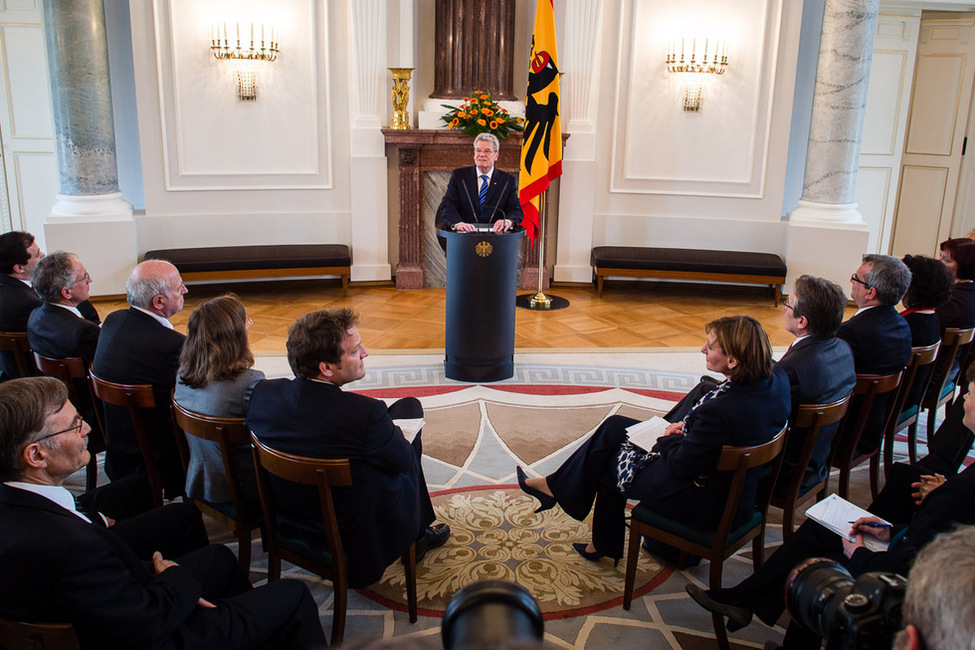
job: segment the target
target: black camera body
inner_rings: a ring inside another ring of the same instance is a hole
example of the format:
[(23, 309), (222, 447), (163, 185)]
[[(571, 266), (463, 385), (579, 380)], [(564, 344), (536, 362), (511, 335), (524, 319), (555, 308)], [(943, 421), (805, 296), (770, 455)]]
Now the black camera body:
[(825, 639), (827, 650), (862, 650), (879, 648), (890, 649), (894, 634), (901, 629), (901, 614), (907, 583), (905, 578), (895, 573), (883, 572), (866, 573), (854, 580), (845, 567), (830, 559), (814, 558), (801, 563), (793, 570), (786, 584), (786, 604), (792, 618), (804, 627)]

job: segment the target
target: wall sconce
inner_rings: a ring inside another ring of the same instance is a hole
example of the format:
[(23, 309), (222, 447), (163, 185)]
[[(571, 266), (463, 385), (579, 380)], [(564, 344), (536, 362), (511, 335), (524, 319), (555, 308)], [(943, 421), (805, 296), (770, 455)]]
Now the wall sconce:
[[(211, 50), (216, 60), (233, 61), (237, 84), (238, 97), (240, 101), (254, 101), (257, 97), (256, 73), (261, 62), (270, 62), (276, 60), (279, 50), (278, 35), (274, 26), (261, 23), (258, 27), (253, 23), (243, 25), (244, 39), (241, 38), (242, 25), (235, 22), (235, 36), (228, 36), (228, 23), (224, 22), (214, 25), (211, 31)], [(249, 45), (246, 37), (249, 29)]]
[(698, 38), (682, 38), (672, 40), (668, 46), (666, 54), (667, 72), (680, 74), (685, 89), (683, 110), (697, 112), (701, 107), (703, 83), (705, 74), (721, 75), (725, 73), (728, 63), (727, 45), (716, 39), (703, 38), (703, 50), (697, 49)]

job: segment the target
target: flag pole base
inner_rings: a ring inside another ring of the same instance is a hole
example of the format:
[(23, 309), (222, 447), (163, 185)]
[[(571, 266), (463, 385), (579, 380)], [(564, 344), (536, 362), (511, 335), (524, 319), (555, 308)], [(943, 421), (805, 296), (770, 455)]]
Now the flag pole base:
[(569, 302), (567, 299), (553, 295), (547, 295), (539, 291), (537, 294), (524, 294), (516, 297), (516, 307), (538, 311), (551, 311), (563, 309), (569, 306)]

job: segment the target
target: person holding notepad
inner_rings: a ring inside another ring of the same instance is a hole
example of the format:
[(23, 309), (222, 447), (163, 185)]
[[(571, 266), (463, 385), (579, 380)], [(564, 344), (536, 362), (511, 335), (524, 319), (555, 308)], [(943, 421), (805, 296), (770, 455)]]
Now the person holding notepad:
[[(677, 519), (698, 530), (709, 531), (717, 527), (730, 484), (731, 473), (715, 470), (723, 445), (744, 446), (766, 443), (785, 426), (790, 410), (790, 385), (782, 372), (774, 371), (770, 343), (762, 326), (751, 316), (728, 316), (706, 324), (707, 340), (701, 349), (709, 371), (720, 373), (727, 378), (700, 399), (682, 420), (670, 424), (649, 451), (628, 443), (627, 429), (638, 421), (618, 415), (608, 418), (560, 468), (546, 477), (528, 478), (522, 468), (516, 468), (521, 489), (541, 502), (538, 512), (559, 505), (572, 517), (584, 521), (595, 503), (591, 544), (583, 542), (573, 545), (579, 554), (594, 562), (605, 556), (617, 560), (622, 557), (625, 532), (624, 516), (627, 499), (635, 499), (664, 516)], [(743, 523), (753, 510), (759, 473), (755, 472), (747, 478), (735, 525)], [(648, 547), (645, 541), (644, 548), (668, 559), (671, 547)]]
[[(704, 609), (729, 617), (728, 630), (735, 631), (749, 624), (754, 614), (768, 625), (775, 625), (784, 610), (784, 586), (794, 567), (808, 558), (823, 557), (835, 560), (845, 566), (854, 577), (873, 571), (887, 571), (907, 575), (918, 552), (940, 534), (959, 525), (975, 524), (975, 465), (971, 465), (961, 473), (919, 491), (921, 502), (910, 521), (893, 521), (891, 527), (875, 526), (886, 522), (872, 514), (858, 518), (851, 525), (848, 539), (809, 519), (751, 576), (732, 588), (705, 590), (692, 583), (685, 586), (688, 592)], [(819, 648), (822, 640), (793, 623), (789, 626), (785, 639), (785, 648)], [(965, 398), (965, 426), (975, 431), (975, 366), (968, 370), (969, 392)], [(888, 544), (887, 551), (871, 551), (864, 542), (868, 535)], [(886, 485), (875, 503), (885, 498)], [(874, 511), (874, 504), (867, 510)]]

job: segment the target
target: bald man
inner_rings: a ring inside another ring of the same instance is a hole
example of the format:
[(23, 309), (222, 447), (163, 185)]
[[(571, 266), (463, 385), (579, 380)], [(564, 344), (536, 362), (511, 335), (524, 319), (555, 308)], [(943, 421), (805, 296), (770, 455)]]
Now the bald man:
[[(176, 447), (169, 406), (185, 336), (175, 331), (169, 319), (183, 308), (183, 297), (187, 290), (175, 266), (162, 260), (148, 260), (136, 266), (125, 283), (129, 309), (114, 312), (105, 318), (93, 363), (93, 372), (98, 378), (118, 383), (152, 385), (156, 402), (155, 409), (143, 409), (143, 417), (162, 472), (167, 498), (174, 498), (183, 492), (183, 471)], [(113, 480), (138, 473), (143, 469), (143, 463), (127, 409), (106, 404), (106, 422), (107, 450), (105, 466), (107, 475)]]

